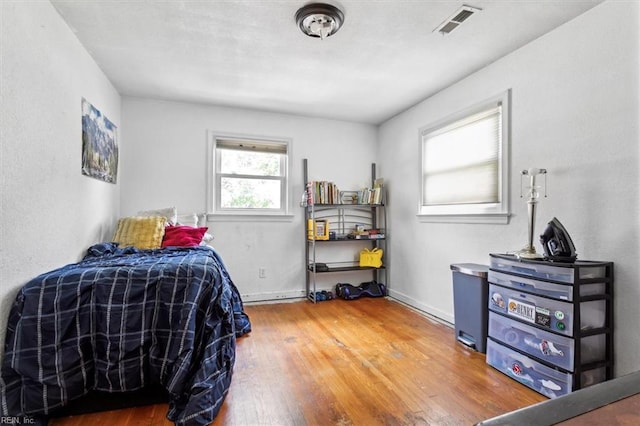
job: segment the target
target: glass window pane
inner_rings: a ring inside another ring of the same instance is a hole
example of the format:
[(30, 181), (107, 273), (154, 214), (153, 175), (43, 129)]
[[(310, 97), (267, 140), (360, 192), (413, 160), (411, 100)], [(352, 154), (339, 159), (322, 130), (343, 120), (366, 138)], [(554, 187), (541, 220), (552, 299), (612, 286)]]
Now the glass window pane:
[(259, 176), (282, 176), (281, 163), (281, 154), (258, 152), (235, 150), (221, 149), (217, 151), (220, 158), (220, 173), (225, 174), (237, 174)]
[(281, 196), (280, 192), (281, 184), (281, 180), (223, 177), (221, 180), (221, 208), (226, 209), (279, 209), (281, 206)]

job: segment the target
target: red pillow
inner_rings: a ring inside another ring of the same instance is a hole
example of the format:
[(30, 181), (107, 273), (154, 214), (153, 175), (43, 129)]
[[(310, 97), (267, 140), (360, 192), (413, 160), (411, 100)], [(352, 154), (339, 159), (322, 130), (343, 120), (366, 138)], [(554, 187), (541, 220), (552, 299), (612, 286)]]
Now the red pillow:
[(175, 226), (169, 226), (165, 228), (165, 232), (162, 243), (162, 247), (177, 246), (184, 247), (199, 246), (208, 228), (206, 227)]

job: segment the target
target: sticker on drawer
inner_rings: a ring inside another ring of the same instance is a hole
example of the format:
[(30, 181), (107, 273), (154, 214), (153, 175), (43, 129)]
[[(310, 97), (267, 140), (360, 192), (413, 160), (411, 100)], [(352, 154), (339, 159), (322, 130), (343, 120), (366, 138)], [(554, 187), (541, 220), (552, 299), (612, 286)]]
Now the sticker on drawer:
[(535, 323), (536, 315), (536, 309), (535, 305), (525, 303), (521, 301), (514, 299), (510, 298), (508, 302), (508, 314), (525, 320), (532, 323)]
[(549, 309), (541, 307), (537, 307), (533, 304), (525, 303), (519, 300), (510, 298), (508, 304), (508, 314), (524, 320), (544, 327), (549, 328), (551, 324), (551, 315)]
[(536, 307), (536, 318), (535, 320), (536, 324), (540, 325), (544, 327), (549, 328), (551, 327), (551, 317), (550, 310), (542, 307)]

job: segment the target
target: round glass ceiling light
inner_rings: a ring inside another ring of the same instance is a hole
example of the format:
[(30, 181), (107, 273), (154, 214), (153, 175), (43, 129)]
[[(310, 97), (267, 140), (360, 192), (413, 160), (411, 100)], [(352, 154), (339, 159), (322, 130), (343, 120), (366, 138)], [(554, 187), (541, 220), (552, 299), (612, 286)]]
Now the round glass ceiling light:
[(344, 15), (342, 11), (336, 7), (332, 5), (321, 3), (313, 3), (304, 6), (297, 11), (295, 16), (296, 22), (302, 32), (309, 36), (323, 39), (336, 33), (340, 28), (344, 21)]

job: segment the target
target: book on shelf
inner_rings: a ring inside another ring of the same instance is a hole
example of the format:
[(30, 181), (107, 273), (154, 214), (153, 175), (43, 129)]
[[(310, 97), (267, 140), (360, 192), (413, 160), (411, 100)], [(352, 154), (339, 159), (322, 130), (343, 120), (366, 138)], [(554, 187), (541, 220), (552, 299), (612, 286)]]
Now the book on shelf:
[(384, 188), (384, 180), (383, 178), (379, 178), (374, 180), (374, 187), (373, 204), (382, 204), (383, 202)]
[(360, 240), (374, 240), (385, 239), (385, 234), (363, 234), (361, 235), (355, 235), (354, 234), (353, 239)]
[(306, 189), (306, 205), (323, 204), (340, 204), (340, 192), (337, 186), (333, 182), (325, 181), (308, 181)]
[(333, 182), (325, 181), (311, 181), (307, 182), (303, 204), (307, 206), (319, 204), (348, 204), (371, 205), (379, 205), (384, 203), (384, 182), (382, 178), (375, 179), (373, 188), (364, 188), (358, 191), (340, 191), (337, 186)]
[(361, 240), (370, 240), (385, 239), (385, 235), (384, 230), (378, 229), (372, 229), (360, 230), (356, 224), (356, 228), (347, 236), (347, 238)]
[(374, 182), (373, 188), (364, 188), (358, 192), (358, 204), (366, 204), (379, 205), (384, 203), (384, 182), (382, 178), (377, 178)]

